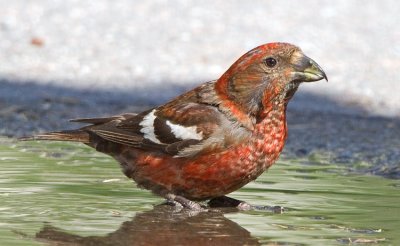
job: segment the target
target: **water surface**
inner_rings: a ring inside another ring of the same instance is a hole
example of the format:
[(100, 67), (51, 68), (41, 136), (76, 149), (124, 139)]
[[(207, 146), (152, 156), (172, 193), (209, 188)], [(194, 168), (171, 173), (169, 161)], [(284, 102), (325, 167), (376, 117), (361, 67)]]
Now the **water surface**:
[(268, 211), (251, 211), (241, 212), (226, 210), (196, 213), (165, 206), (156, 206), (164, 201), (147, 191), (139, 189), (128, 179), (123, 176), (114, 160), (89, 148), (79, 144), (50, 142), (17, 142), (0, 138), (0, 241), (2, 245), (164, 245), (258, 245), (267, 244), (290, 245), (337, 245), (353, 243), (375, 243), (381, 245), (400, 245), (400, 181), (371, 176), (348, 174), (342, 165), (337, 165), (322, 157), (291, 160), (282, 159), (254, 182), (231, 194), (233, 198), (241, 199), (256, 205), (281, 205), (287, 210), (282, 214), (275, 214)]

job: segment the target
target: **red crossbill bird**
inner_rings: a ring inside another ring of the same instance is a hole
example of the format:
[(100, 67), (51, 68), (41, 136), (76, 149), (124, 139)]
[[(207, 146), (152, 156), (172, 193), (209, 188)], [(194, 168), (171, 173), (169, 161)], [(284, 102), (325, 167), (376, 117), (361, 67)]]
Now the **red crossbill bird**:
[(139, 187), (150, 190), (154, 193), (190, 209), (202, 209), (196, 201), (210, 200), (210, 204), (234, 205), (241, 206), (243, 202), (224, 196), (254, 180), (272, 165), (278, 158), (284, 146), (287, 135), (286, 107), (301, 83), (327, 79), (326, 74), (318, 64), (303, 53), (299, 47), (286, 43), (270, 43), (256, 47), (239, 58), (219, 79), (202, 84), (164, 104), (139, 113), (128, 113), (105, 118), (88, 118), (71, 120), (88, 124), (80, 129), (46, 133), (24, 139), (73, 141), (83, 143), (113, 157), (119, 162), (124, 174), (135, 181)]

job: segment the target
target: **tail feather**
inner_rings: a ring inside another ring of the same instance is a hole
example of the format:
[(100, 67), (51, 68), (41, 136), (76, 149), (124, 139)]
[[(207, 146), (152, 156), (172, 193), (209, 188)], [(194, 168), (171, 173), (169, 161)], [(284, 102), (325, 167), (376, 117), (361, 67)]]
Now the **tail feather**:
[(90, 143), (90, 140), (89, 135), (86, 131), (80, 130), (66, 130), (64, 131), (54, 132), (50, 132), (32, 136), (19, 138), (21, 139), (18, 139), (22, 141), (37, 140), (44, 140), (63, 141), (69, 141), (86, 143)]

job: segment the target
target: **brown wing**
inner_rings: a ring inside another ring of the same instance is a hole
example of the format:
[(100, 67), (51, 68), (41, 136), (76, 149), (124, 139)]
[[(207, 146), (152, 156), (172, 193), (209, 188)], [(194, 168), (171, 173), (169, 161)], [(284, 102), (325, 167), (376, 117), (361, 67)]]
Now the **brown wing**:
[[(210, 136), (221, 130), (221, 124), (223, 116), (216, 108), (210, 105), (191, 102), (172, 107), (162, 107), (148, 110), (136, 115), (132, 114), (125, 114), (108, 118), (86, 119), (78, 119), (73, 121), (78, 122), (89, 123), (93, 125), (82, 128), (85, 130), (102, 138), (113, 142), (144, 149), (151, 150), (159, 150), (172, 155), (177, 155), (181, 151), (193, 146), (197, 146), (194, 150), (190, 151), (190, 155), (195, 154), (202, 150), (202, 143), (206, 143)], [(214, 137), (213, 143), (219, 139)]]

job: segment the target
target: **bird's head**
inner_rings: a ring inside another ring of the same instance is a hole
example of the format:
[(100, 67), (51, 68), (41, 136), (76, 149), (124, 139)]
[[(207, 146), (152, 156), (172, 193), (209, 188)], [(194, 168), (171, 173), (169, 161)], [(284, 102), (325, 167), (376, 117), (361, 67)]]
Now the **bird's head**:
[(298, 47), (287, 43), (269, 43), (257, 47), (251, 50), (238, 59), (217, 81), (215, 87), (219, 95), (222, 99), (229, 100), (247, 112), (254, 113), (268, 101), (273, 100), (280, 100), (285, 103), (291, 98), (301, 82), (309, 82), (316, 81), (327, 78), (326, 74), (318, 64), (310, 58), (305, 55)]

